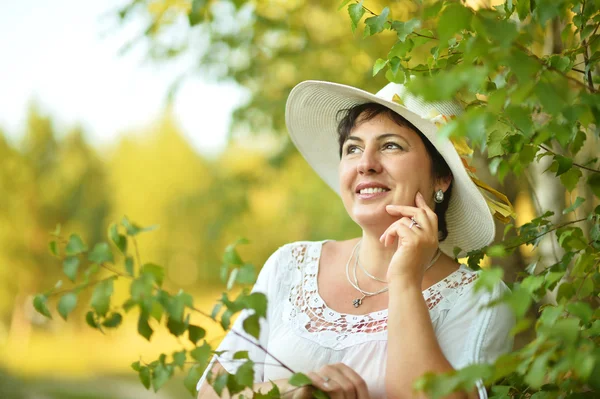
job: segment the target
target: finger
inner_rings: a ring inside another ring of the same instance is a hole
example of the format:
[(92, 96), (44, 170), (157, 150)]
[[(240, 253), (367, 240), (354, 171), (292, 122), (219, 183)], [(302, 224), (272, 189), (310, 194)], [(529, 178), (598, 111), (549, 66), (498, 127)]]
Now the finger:
[(411, 232), (420, 237), (420, 236), (424, 235), (425, 231), (428, 227), (422, 225), (414, 218), (409, 218), (405, 217), (400, 220), (400, 223), (408, 228)]
[(353, 382), (355, 388), (357, 392), (357, 399), (369, 399), (370, 397), (368, 392), (368, 388), (363, 378), (350, 367), (342, 363), (339, 368), (341, 372), (345, 374), (348, 379)]
[(408, 207), (401, 205), (388, 205), (385, 210), (392, 215), (396, 216), (400, 216), (400, 215), (405, 217), (414, 218), (420, 226), (425, 228), (429, 230), (435, 226), (437, 229), (437, 216), (434, 212), (428, 213), (428, 211), (423, 208)]
[(344, 399), (343, 392), (334, 390), (337, 386), (334, 380), (329, 377), (329, 380), (326, 382), (324, 378), (321, 374), (314, 372), (310, 372), (306, 374), (312, 380), (313, 386), (324, 392), (328, 393), (331, 399)]
[(331, 364), (324, 367), (325, 375), (329, 376), (331, 379), (328, 384), (333, 385), (333, 392), (339, 391), (343, 393), (343, 397), (346, 399), (357, 399), (357, 392), (351, 380), (348, 379), (345, 375), (340, 369), (340, 364)]

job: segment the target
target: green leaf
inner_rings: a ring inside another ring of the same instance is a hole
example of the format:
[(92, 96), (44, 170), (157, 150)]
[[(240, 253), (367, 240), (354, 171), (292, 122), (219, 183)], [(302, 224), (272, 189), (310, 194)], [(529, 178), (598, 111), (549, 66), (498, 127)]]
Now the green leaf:
[(561, 183), (564, 185), (566, 189), (570, 192), (574, 190), (582, 175), (581, 169), (576, 168), (572, 168), (560, 176)]
[(149, 275), (152, 279), (159, 287), (162, 286), (165, 274), (165, 271), (163, 267), (152, 263), (146, 263), (141, 267), (140, 271), (140, 275)]
[(257, 315), (266, 318), (267, 314), (267, 300), (266, 296), (262, 293), (258, 292), (255, 292), (241, 299), (241, 304), (245, 307), (254, 310)]
[(243, 265), (243, 262), (237, 251), (234, 246), (231, 246), (231, 245), (226, 248), (223, 259), (223, 262), (227, 264), (237, 265), (239, 266)]
[(312, 380), (309, 377), (302, 373), (294, 373), (288, 380), (289, 384), (293, 385), (294, 386), (300, 387), (312, 384)]
[(159, 363), (154, 369), (152, 373), (152, 385), (155, 392), (157, 392), (171, 377), (173, 372), (173, 368)]
[(248, 351), (238, 351), (234, 354), (233, 359), (249, 359), (248, 355)]
[(574, 139), (571, 144), (570, 151), (574, 157), (581, 149), (586, 139), (587, 138), (585, 133), (584, 132), (579, 130), (576, 134)]
[(96, 320), (96, 319), (95, 315), (93, 311), (88, 311), (85, 318), (86, 322), (90, 327), (95, 329), (99, 328), (99, 326)]
[(348, 10), (351, 21), (351, 27), (353, 34), (358, 26), (358, 24), (366, 11), (363, 8), (363, 0), (358, 3), (352, 4), (348, 6)]
[(546, 372), (548, 359), (552, 353), (550, 352), (545, 352), (540, 355), (535, 359), (526, 376), (525, 377), (525, 382), (533, 388), (537, 389), (544, 383), (544, 379)]
[(192, 6), (189, 14), (188, 15), (188, 21), (191, 26), (196, 26), (204, 20), (204, 16), (202, 10), (202, 8), (206, 6), (206, 0), (192, 0)]
[(197, 396), (197, 392), (196, 387), (198, 382), (202, 375), (202, 368), (196, 364), (189, 368), (187, 375), (184, 379), (184, 385), (189, 392), (195, 397)]
[(474, 289), (477, 291), (481, 289), (484, 289), (489, 292), (492, 292), (494, 288), (502, 279), (504, 273), (503, 268), (495, 267), (490, 269), (482, 269), (479, 273), (478, 277), (475, 281)]
[(520, 20), (522, 21), (526, 19), (530, 14), (530, 0), (518, 0), (516, 8), (517, 8), (517, 12)]
[(80, 262), (79, 258), (76, 256), (67, 256), (63, 262), (63, 271), (66, 276), (72, 281), (74, 282), (76, 278)]
[(229, 378), (229, 374), (225, 372), (221, 372), (217, 377), (212, 385), (213, 388), (217, 394), (221, 397), (222, 393), (226, 386)]
[(570, 206), (564, 210), (563, 209), (562, 215), (567, 214), (574, 211), (576, 209), (580, 207), (585, 201), (585, 199), (581, 197), (577, 197), (574, 203)]
[(516, 315), (517, 319), (523, 318), (532, 303), (532, 299), (528, 291), (519, 286), (514, 288), (512, 292), (505, 294), (503, 301), (511, 307)]
[(437, 27), (439, 38), (441, 43), (445, 43), (457, 33), (466, 29), (470, 29), (470, 26), (473, 14), (471, 10), (458, 3), (451, 3), (443, 9), (439, 19)]
[(385, 7), (378, 16), (373, 16), (365, 20), (366, 29), (365, 30), (365, 35), (373, 35), (379, 33), (384, 29), (385, 25), (388, 21), (388, 16), (390, 11), (388, 7)]
[(260, 332), (259, 317), (256, 313), (244, 319), (243, 324), (244, 331), (251, 335), (257, 339), (259, 339)]
[(94, 246), (92, 251), (88, 255), (88, 260), (95, 263), (100, 264), (107, 262), (114, 262), (112, 251), (107, 243), (99, 243)]
[(205, 341), (202, 346), (197, 347), (190, 351), (190, 356), (194, 359), (202, 366), (208, 363), (211, 353), (212, 349), (209, 344)]
[(110, 299), (113, 292), (113, 279), (108, 279), (98, 283), (93, 292), (91, 300), (91, 306), (99, 315), (104, 316), (108, 312), (110, 304)]
[(514, 73), (521, 84), (535, 82), (534, 76), (540, 70), (542, 66), (536, 61), (531, 57), (519, 50), (514, 50), (510, 56), (505, 59), (508, 65)]
[(588, 178), (587, 183), (595, 196), (599, 198), (600, 198), (600, 174), (598, 173), (590, 173)]
[(239, 367), (235, 374), (235, 378), (240, 385), (246, 387), (252, 387), (254, 382), (254, 361), (248, 360)]
[(591, 322), (593, 315), (593, 311), (589, 304), (584, 302), (573, 302), (568, 304), (567, 304), (566, 308), (569, 313), (577, 317), (585, 323)]
[(134, 261), (132, 257), (131, 256), (127, 256), (125, 259), (125, 269), (127, 273), (131, 276), (134, 276)]
[(418, 19), (412, 19), (406, 22), (398, 21), (393, 21), (391, 25), (391, 29), (396, 30), (399, 41), (405, 41), (407, 36), (413, 33), (415, 29), (421, 28), (421, 21)]
[(170, 333), (177, 337), (183, 334), (187, 331), (188, 326), (184, 321), (180, 321), (169, 317), (167, 323), (167, 328), (169, 329)]
[(183, 350), (181, 351), (177, 351), (172, 354), (173, 360), (173, 365), (180, 367), (182, 371), (183, 370), (185, 365), (186, 357), (186, 352), (187, 351)]
[(486, 144), (487, 146), (488, 158), (491, 158), (504, 155), (506, 152), (503, 146), (503, 140), (507, 135), (507, 131), (495, 130), (488, 135)]
[(49, 242), (49, 249), (52, 255), (56, 256), (57, 257), (59, 256), (59, 252), (57, 242), (54, 240), (53, 240)]
[(519, 106), (512, 105), (507, 107), (505, 111), (506, 115), (523, 134), (525, 137), (529, 138), (533, 132), (533, 123), (531, 119), (531, 114), (529, 110), (523, 107)]
[(375, 63), (373, 67), (373, 76), (375, 76), (388, 64), (389, 60), (380, 58), (378, 58)]
[(137, 327), (138, 333), (149, 341), (153, 333), (153, 331), (148, 322), (148, 318), (142, 315), (140, 315), (138, 319), (138, 325)]
[(109, 238), (117, 247), (122, 254), (126, 254), (127, 250), (127, 239), (125, 235), (119, 234), (117, 225), (113, 223), (109, 228)]
[(145, 388), (149, 389), (151, 385), (151, 381), (150, 370), (148, 367), (142, 367), (139, 372), (139, 376), (140, 380)]
[(256, 273), (256, 269), (254, 265), (247, 263), (238, 269), (238, 272), (236, 277), (236, 281), (241, 284), (251, 284), (255, 283), (257, 277)]
[(196, 345), (199, 340), (205, 337), (206, 333), (206, 331), (201, 327), (193, 325), (189, 325), (188, 328), (188, 337), (191, 342), (195, 345)]
[(119, 313), (115, 312), (110, 315), (107, 319), (102, 322), (102, 326), (109, 328), (117, 328), (122, 322), (122, 315)]
[(339, 11), (347, 5), (351, 0), (342, 0), (339, 6), (338, 7), (337, 11)]
[(52, 319), (52, 317), (47, 307), (47, 298), (45, 295), (39, 294), (34, 297), (33, 304), (34, 307), (37, 312), (51, 319)]
[(76, 234), (71, 234), (71, 235), (66, 246), (66, 256), (70, 256), (79, 254), (88, 250), (87, 246), (84, 243), (80, 236)]
[(140, 233), (145, 232), (151, 231), (157, 228), (158, 227), (157, 225), (153, 225), (148, 227), (141, 227), (136, 224), (129, 221), (127, 217), (123, 217), (121, 224), (126, 228), (127, 235), (132, 236), (134, 236)]
[(557, 115), (563, 109), (564, 105), (563, 93), (558, 93), (557, 88), (553, 85), (540, 80), (536, 85), (534, 90), (538, 99), (542, 105), (545, 111), (552, 115)]
[(571, 168), (573, 164), (573, 160), (570, 158), (565, 157), (560, 155), (555, 155), (554, 159), (558, 164), (558, 168), (556, 174), (558, 176), (562, 175), (562, 174), (567, 172)]
[(67, 320), (68, 315), (71, 313), (76, 306), (77, 302), (77, 296), (74, 292), (69, 292), (62, 296), (59, 301), (57, 307), (58, 312), (64, 320)]

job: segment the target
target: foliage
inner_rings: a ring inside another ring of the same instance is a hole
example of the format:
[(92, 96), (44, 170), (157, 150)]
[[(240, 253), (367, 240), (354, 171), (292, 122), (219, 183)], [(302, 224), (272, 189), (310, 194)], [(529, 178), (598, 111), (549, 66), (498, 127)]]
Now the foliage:
[[(600, 112), (599, 78), (600, 44), (600, 2), (589, 0), (510, 0), (497, 6), (475, 8), (458, 1), (412, 1), (413, 16), (395, 19), (395, 8), (385, 7), (376, 13), (361, 2), (342, 2), (350, 19), (351, 30), (367, 37), (394, 34), (395, 42), (379, 54), (371, 71), (393, 82), (403, 83), (430, 101), (458, 97), (467, 111), (443, 127), (441, 133), (455, 138), (468, 137), (472, 146), (488, 156), (490, 171), (502, 182), (509, 174), (521, 177), (531, 164), (552, 160), (548, 171), (575, 201), (564, 205), (560, 215), (548, 211), (519, 226), (507, 224), (502, 243), (470, 253), (468, 263), (477, 270), (484, 256), (498, 260), (526, 246), (538, 248), (544, 240), (555, 240), (559, 250), (551, 263), (532, 258), (503, 300), (518, 316), (514, 334), (532, 330), (534, 336), (526, 345), (497, 359), (494, 364), (470, 366), (446, 375), (425, 375), (415, 386), (433, 397), (441, 397), (453, 391), (471, 388), (479, 378), (491, 387), (493, 397), (574, 398), (597, 397), (600, 389), (600, 324), (598, 306), (600, 290), (600, 205), (600, 173), (597, 156)], [(54, 289), (35, 297), (34, 304), (40, 313), (48, 315), (47, 298), (51, 295), (69, 296), (59, 301), (59, 313), (66, 318), (77, 302), (73, 295), (90, 285), (94, 287), (87, 324), (101, 330), (118, 327), (121, 313), (137, 308), (139, 334), (149, 339), (154, 331), (151, 325), (163, 320), (173, 336), (186, 335), (195, 348), (166, 355), (151, 363), (133, 365), (145, 387), (160, 388), (187, 359), (194, 359), (186, 383), (191, 392), (212, 350), (203, 340), (202, 326), (191, 326), (188, 316), (195, 309), (190, 296), (182, 291), (174, 295), (161, 288), (163, 272), (161, 266), (144, 264), (127, 254), (135, 238), (125, 221), (112, 234), (111, 241), (124, 252), (124, 267), (116, 270), (105, 244), (91, 250), (76, 236), (58, 241), (50, 249), (63, 257), (70, 278), (84, 269), (65, 257), (71, 256), (90, 264), (80, 276), (82, 283), (67, 293)], [(184, 12), (191, 27), (204, 27), (213, 33), (211, 40), (229, 44), (224, 52), (231, 63), (233, 49), (263, 49), (245, 56), (258, 61), (232, 74), (250, 86), (254, 75), (243, 72), (274, 61), (268, 51), (292, 52), (283, 61), (305, 56), (301, 43), (311, 42), (298, 32), (293, 8), (281, 16), (261, 2), (217, 2), (228, 6), (222, 9), (209, 2), (134, 2), (129, 7), (145, 7), (155, 17), (148, 31), (150, 37), (179, 12)], [(234, 300), (225, 293), (209, 318), (228, 328), (232, 317), (244, 308), (252, 308), (255, 321), (244, 326), (249, 334), (256, 336), (257, 320), (265, 315), (266, 302), (244, 291)], [(255, 270), (242, 261), (235, 246), (227, 249), (222, 281), (248, 283)], [(249, 359), (236, 375), (219, 375), (211, 382), (219, 394), (226, 386), (233, 394), (251, 385), (252, 365)], [(118, 309), (110, 304), (114, 279), (131, 278), (131, 295)], [(280, 23), (280, 39), (287, 43), (280, 48), (260, 47), (255, 38), (266, 40), (266, 31), (257, 30), (266, 19), (270, 28)], [(479, 289), (491, 288), (502, 276), (502, 270), (494, 267), (481, 271)], [(224, 27), (221, 17), (248, 11), (248, 24)], [(246, 112), (257, 106), (267, 109), (275, 103), (267, 94), (260, 103), (252, 102)], [(101, 268), (110, 272), (111, 276), (92, 281)], [(207, 63), (223, 55), (211, 51), (203, 57)], [(298, 80), (296, 74), (285, 80), (287, 87)], [(131, 8), (125, 8), (121, 15), (127, 16)]]

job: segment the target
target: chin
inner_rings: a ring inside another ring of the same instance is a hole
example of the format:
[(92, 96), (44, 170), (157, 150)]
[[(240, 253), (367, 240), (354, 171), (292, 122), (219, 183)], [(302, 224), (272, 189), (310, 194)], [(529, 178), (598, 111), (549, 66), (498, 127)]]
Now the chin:
[(392, 222), (392, 217), (387, 213), (385, 209), (385, 205), (381, 206), (376, 209), (368, 210), (365, 209), (357, 210), (352, 214), (352, 218), (358, 225), (362, 227), (379, 225), (384, 224), (386, 225), (386, 229)]

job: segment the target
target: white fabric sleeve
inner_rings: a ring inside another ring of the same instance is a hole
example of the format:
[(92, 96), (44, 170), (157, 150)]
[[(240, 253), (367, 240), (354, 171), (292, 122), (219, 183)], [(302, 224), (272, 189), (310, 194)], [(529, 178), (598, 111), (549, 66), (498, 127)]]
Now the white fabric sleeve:
[[(512, 350), (513, 340), (510, 331), (515, 323), (515, 317), (511, 309), (504, 303), (489, 307), (485, 306), (490, 302), (503, 296), (504, 292), (510, 289), (502, 282), (498, 283), (494, 288), (491, 293), (482, 288), (476, 293), (474, 289), (476, 280), (466, 286), (455, 304), (449, 311), (436, 332), (436, 336), (444, 354), (447, 359), (456, 370), (472, 364), (486, 364), (494, 362), (497, 357)], [(480, 399), (487, 399), (487, 393), (481, 379), (477, 384)]]
[[(246, 333), (243, 328), (243, 322), (245, 318), (253, 314), (253, 311), (245, 309), (239, 315), (231, 327), (232, 330), (249, 339), (251, 343), (230, 331), (226, 335), (218, 347), (215, 351), (227, 351), (219, 356), (214, 355), (197, 384), (198, 391), (206, 379), (209, 371), (213, 368), (215, 361), (218, 360), (225, 370), (233, 375), (241, 365), (246, 362), (246, 359), (233, 359), (233, 355), (238, 351), (248, 351), (248, 357), (255, 363), (254, 368), (254, 383), (263, 382), (265, 356), (265, 352), (252, 343), (258, 341), (254, 337)], [(269, 334), (269, 324), (268, 320), (272, 319), (271, 314), (276, 302), (277, 290), (276, 275), (279, 262), (279, 255), (281, 248), (269, 257), (258, 276), (252, 292), (259, 292), (267, 295), (267, 320), (260, 318), (260, 333), (258, 343), (264, 348), (266, 348)]]

